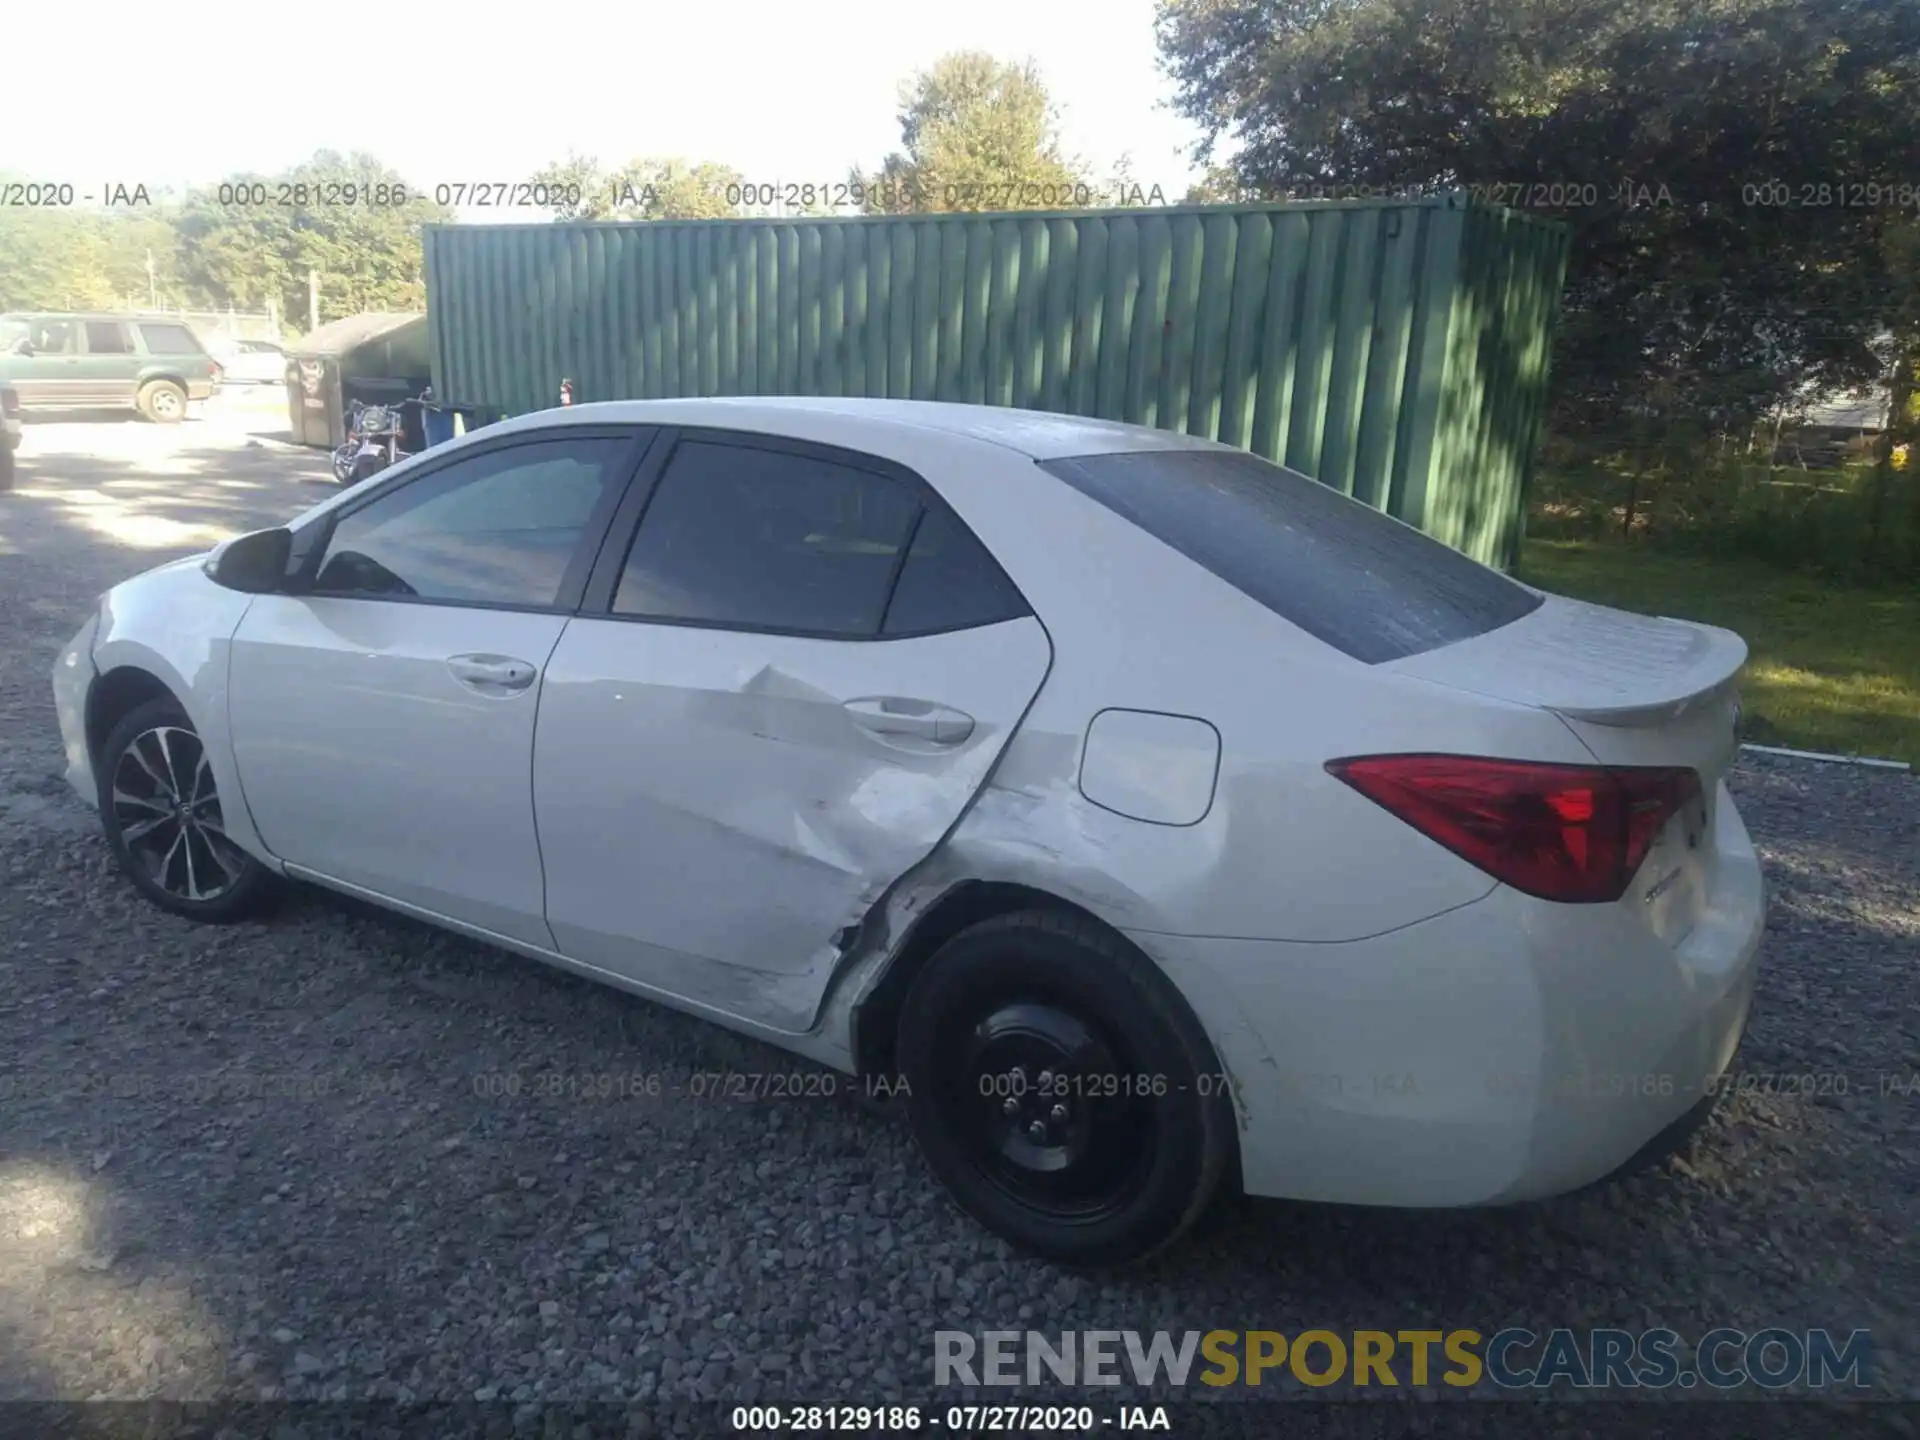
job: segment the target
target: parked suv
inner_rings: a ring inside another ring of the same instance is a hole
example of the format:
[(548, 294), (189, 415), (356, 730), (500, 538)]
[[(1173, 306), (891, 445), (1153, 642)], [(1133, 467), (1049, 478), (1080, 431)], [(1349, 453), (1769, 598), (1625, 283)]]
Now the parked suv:
[(176, 319), (132, 315), (57, 313), (12, 313), (0, 315), (0, 381), (16, 387), (23, 407), (29, 411), (133, 407), (150, 420), (169, 424), (184, 419), (189, 401), (203, 401), (213, 394), (221, 378), (221, 370), (189, 326)]

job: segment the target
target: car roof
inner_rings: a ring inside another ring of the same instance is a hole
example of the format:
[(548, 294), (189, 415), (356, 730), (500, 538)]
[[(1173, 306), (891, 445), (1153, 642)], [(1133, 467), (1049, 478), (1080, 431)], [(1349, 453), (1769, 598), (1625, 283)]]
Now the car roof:
[(822, 396), (782, 396), (778, 397), (708, 397), (662, 400), (593, 402), (535, 412), (502, 423), (507, 428), (527, 428), (559, 422), (706, 425), (782, 434), (795, 419), (841, 419), (848, 422), (848, 441), (856, 441), (861, 431), (905, 429), (942, 432), (996, 445), (1041, 460), (1092, 454), (1164, 449), (1219, 448), (1217, 442), (1143, 426), (1044, 411), (965, 403)]

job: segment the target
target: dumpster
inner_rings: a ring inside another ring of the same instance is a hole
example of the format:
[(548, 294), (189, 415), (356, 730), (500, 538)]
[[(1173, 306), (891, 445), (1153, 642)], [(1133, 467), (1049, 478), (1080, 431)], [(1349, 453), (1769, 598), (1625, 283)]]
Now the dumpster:
[[(366, 404), (392, 404), (418, 396), (429, 384), (426, 317), (416, 312), (370, 312), (330, 322), (309, 334), (289, 350), (288, 391), (290, 429), (296, 443), (330, 449), (345, 442), (348, 407), (356, 399)], [(405, 406), (408, 448), (424, 448), (418, 406)]]

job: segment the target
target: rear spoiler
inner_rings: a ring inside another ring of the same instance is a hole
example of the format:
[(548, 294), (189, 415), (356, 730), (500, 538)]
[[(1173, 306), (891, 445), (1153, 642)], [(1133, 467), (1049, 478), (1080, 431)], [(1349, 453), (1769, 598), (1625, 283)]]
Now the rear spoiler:
[(1649, 727), (1668, 723), (1697, 708), (1714, 704), (1736, 686), (1737, 668), (1722, 681), (1704, 690), (1676, 700), (1634, 704), (1604, 705), (1552, 705), (1545, 707), (1566, 718), (1612, 727)]
[(1386, 668), (1421, 679), (1511, 702), (1546, 709), (1568, 718), (1609, 726), (1632, 727), (1660, 724), (1723, 698), (1736, 681), (1748, 657), (1747, 643), (1732, 631), (1693, 622), (1631, 613), (1548, 594), (1533, 613), (1485, 634), (1387, 664)]

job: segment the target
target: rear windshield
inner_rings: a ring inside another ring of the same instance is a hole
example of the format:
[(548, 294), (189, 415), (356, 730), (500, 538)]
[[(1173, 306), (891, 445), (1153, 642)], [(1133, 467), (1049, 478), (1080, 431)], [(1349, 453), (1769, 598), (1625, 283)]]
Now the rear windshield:
[(1309, 478), (1244, 452), (1195, 448), (1095, 455), (1042, 461), (1042, 468), (1142, 528), (1285, 619), (1357, 660), (1370, 664), (1399, 659), (1485, 633), (1522, 617), (1541, 605), (1541, 596), (1424, 534)]

